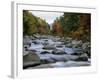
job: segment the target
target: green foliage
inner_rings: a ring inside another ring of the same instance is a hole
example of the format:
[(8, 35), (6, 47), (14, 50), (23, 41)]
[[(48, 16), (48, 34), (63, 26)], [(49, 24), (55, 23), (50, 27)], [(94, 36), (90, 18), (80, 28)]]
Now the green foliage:
[(33, 35), (32, 34), (37, 32), (37, 28), (36, 27), (38, 24), (37, 18), (27, 11), (25, 9), (23, 12), (23, 27), (24, 31), (23, 29), (24, 36), (25, 34), (29, 35)]
[[(90, 32), (91, 28), (90, 29), (91, 25), (91, 22), (90, 24), (91, 20), (91, 15), (90, 14), (80, 13), (64, 13), (64, 15), (59, 17), (60, 18), (57, 18), (53, 24), (55, 25), (53, 25), (54, 31), (53, 32), (59, 35), (60, 33), (64, 36), (67, 37), (65, 36), (69, 37), (67, 36), (74, 38), (74, 39), (89, 40), (90, 42), (90, 37), (91, 33), (90, 35), (91, 30)], [(57, 23), (58, 20), (59, 23)], [(58, 28), (59, 27), (61, 28)]]
[(33, 15), (33, 14), (26, 10), (24, 10), (23, 13), (23, 34), (26, 35), (33, 35), (35, 33), (47, 34), (49, 31), (49, 26), (47, 22), (46, 24), (46, 21), (40, 18)]
[(26, 35), (33, 35), (35, 33), (43, 34), (47, 35), (45, 34), (53, 35), (57, 35), (63, 37), (61, 36), (68, 37), (72, 37), (74, 39), (79, 39), (84, 40), (88, 41), (86, 40), (90, 41), (90, 39), (91, 33), (90, 35), (91, 29), (91, 15), (87, 13), (86, 14), (84, 13), (66, 13), (65, 11), (64, 15), (61, 16), (57, 18), (56, 19), (53, 23), (52, 25), (53, 29), (51, 32), (50, 28), (50, 25), (43, 19), (41, 19), (41, 18), (34, 15), (28, 11), (27, 10), (23, 10), (23, 34)]
[(60, 17), (60, 21), (63, 29), (65, 33), (66, 31), (67, 33), (67, 34), (71, 32), (71, 31), (75, 31), (77, 28), (79, 24), (79, 18), (77, 14), (76, 13), (72, 14), (74, 13), (64, 13), (63, 17)]

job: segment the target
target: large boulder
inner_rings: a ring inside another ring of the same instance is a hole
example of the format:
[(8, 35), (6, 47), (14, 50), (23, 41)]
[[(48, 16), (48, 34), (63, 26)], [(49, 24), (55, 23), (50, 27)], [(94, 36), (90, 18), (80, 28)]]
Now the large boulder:
[(27, 54), (23, 55), (23, 67), (24, 69), (29, 67), (33, 67), (41, 64), (40, 61), (40, 60), (39, 56), (35, 53), (31, 51), (30, 50)]
[(23, 61), (40, 61), (40, 60), (39, 56), (35, 53), (31, 51), (29, 51), (29, 53), (23, 56)]

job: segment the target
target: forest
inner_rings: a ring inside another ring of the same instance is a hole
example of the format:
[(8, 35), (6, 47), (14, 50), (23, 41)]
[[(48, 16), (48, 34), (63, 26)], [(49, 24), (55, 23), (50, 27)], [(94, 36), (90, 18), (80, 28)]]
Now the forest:
[(23, 30), (24, 28), (23, 33), (25, 35), (32, 35), (36, 33), (43, 34), (48, 35), (46, 34), (57, 35), (61, 37), (69, 37), (67, 36), (74, 38), (72, 39), (76, 39), (86, 41), (90, 41), (91, 37), (90, 39), (91, 33), (90, 35), (91, 29), (91, 15), (88, 13), (72, 13), (64, 12), (64, 15), (61, 16), (56, 18), (56, 19), (52, 24), (52, 28), (54, 29), (50, 30), (50, 25), (44, 20), (34, 15), (27, 10), (24, 10), (23, 13)]

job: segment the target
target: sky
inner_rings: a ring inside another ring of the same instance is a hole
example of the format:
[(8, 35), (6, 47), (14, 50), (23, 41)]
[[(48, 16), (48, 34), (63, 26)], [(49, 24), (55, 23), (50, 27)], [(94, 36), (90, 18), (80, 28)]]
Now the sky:
[(50, 12), (38, 11), (30, 11), (32, 14), (36, 16), (46, 20), (46, 22), (50, 24), (53, 23), (56, 18), (63, 15), (63, 13), (59, 12)]

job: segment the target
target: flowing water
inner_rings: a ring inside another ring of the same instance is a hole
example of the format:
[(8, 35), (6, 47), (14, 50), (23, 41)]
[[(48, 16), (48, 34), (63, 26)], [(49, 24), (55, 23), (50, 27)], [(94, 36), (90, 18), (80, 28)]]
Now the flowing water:
[[(77, 58), (79, 57), (75, 55), (71, 55), (76, 52), (75, 51), (75, 50), (79, 50), (79, 48), (66, 47), (66, 43), (65, 45), (63, 40), (62, 42), (61, 39), (62, 38), (50, 36), (48, 37), (39, 36), (39, 37), (32, 40), (31, 41), (31, 46), (27, 48), (29, 49), (27, 50), (32, 50), (30, 51), (34, 50), (36, 51), (35, 53), (39, 56), (41, 60), (46, 60), (51, 61), (51, 62), (55, 60), (56, 61), (55, 63), (43, 64), (36, 67), (40, 68), (38, 67), (43, 68), (50, 66), (48, 67), (68, 67), (73, 66), (90, 65), (90, 62), (88, 61), (82, 61), (76, 62), (78, 61), (73, 61)], [(58, 51), (56, 50), (64, 52), (64, 54), (52, 54), (53, 51)], [(45, 52), (43, 55), (42, 52)], [(46, 48), (46, 49), (44, 48), (45, 46)]]

